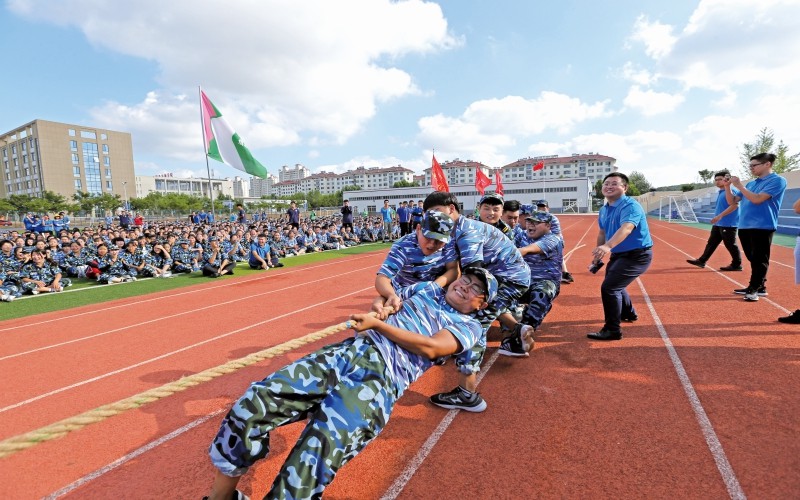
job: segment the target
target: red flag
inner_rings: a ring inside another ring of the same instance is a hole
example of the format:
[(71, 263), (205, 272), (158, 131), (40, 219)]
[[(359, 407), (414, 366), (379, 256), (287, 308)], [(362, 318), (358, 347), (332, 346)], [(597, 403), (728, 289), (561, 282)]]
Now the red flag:
[(498, 195), (502, 196), (504, 195), (504, 191), (503, 186), (501, 179), (501, 169), (497, 169), (495, 172), (495, 181), (496, 187), (495, 191)]
[(533, 166), (533, 171), (536, 171), (544, 169), (544, 165), (543, 161), (540, 161)]
[(478, 192), (483, 195), (487, 186), (491, 185), (492, 182), (479, 166), (476, 166), (475, 186)]
[(449, 186), (446, 179), (445, 175), (439, 163), (436, 159), (434, 154), (432, 158), (431, 180), (431, 184), (435, 192), (436, 191), (449, 192)]

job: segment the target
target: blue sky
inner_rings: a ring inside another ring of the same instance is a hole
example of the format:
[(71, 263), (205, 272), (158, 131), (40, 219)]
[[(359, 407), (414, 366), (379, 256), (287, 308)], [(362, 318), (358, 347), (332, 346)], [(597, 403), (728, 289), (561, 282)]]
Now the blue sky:
[[(103, 127), (132, 133), (137, 174), (205, 175), (197, 94), (199, 84), (272, 174), (282, 165), (300, 163), (312, 169), (341, 172), (357, 167), (402, 165), (419, 173), (430, 165), (432, 147), (440, 161), (473, 159), (495, 168), (526, 156), (597, 152), (615, 157), (622, 172), (641, 171), (655, 186), (696, 181), (698, 169), (739, 168), (738, 148), (767, 126), (796, 153), (800, 147), (796, 110), (800, 109), (800, 34), (794, 25), (800, 16), (798, 1), (763, 0), (563, 2), (525, 2), (465, 0), (389, 2), (384, 0), (218, 1), (6, 0), (0, 11), (0, 41), (5, 49), (5, 68), (0, 84), (0, 128), (4, 132), (36, 118)], [(231, 167), (211, 162), (217, 176), (241, 175)]]

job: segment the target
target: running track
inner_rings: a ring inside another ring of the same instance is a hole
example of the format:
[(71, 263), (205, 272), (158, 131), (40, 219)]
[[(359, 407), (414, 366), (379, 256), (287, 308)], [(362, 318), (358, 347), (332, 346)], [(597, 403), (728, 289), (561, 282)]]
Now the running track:
[[(703, 271), (684, 263), (701, 252), (708, 232), (651, 220), (656, 247), (652, 268), (629, 288), (641, 320), (625, 327), (623, 342), (593, 343), (584, 336), (603, 322), (598, 290), (601, 278), (585, 271), (596, 236), (593, 216), (563, 216), (568, 251), (577, 247), (569, 262), (577, 282), (563, 287), (528, 359), (499, 358), (489, 349), (480, 388), (490, 407), (482, 414), (447, 412), (426, 404), (430, 394), (454, 387), (457, 377), (452, 363), (432, 369), (402, 397), (385, 432), (337, 475), (325, 498), (746, 498), (791, 498), (800, 492), (800, 376), (800, 340), (796, 326), (777, 323), (775, 319), (800, 306), (800, 296), (794, 286), (792, 249), (774, 246), (768, 285), (770, 296), (749, 304), (730, 292), (744, 285), (749, 272), (722, 274), (715, 269), (729, 262), (722, 246)], [(330, 326), (369, 306), (375, 272), (386, 252), (375, 252), (242, 278), (228, 278), (167, 292), (0, 323), (0, 374), (5, 388), (0, 395), (0, 441)], [(205, 452), (225, 411), (250, 382), (325, 344), (347, 337), (346, 331), (68, 434), (0, 459), (0, 498), (200, 498), (207, 490), (213, 473)], [(273, 456), (250, 471), (239, 487), (256, 498), (263, 496), (301, 428), (297, 424), (274, 433)], [(489, 345), (496, 347), (500, 335), (492, 332)]]

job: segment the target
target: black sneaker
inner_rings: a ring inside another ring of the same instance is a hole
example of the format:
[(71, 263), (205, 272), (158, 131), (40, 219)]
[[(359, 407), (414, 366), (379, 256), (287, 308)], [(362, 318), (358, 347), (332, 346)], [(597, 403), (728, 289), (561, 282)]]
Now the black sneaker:
[(458, 386), (450, 392), (437, 394), (430, 397), (430, 402), (443, 408), (450, 409), (459, 409), (474, 412), (482, 412), (486, 409), (487, 405), (479, 393), (472, 393)]
[(697, 259), (687, 259), (687, 261), (686, 262), (690, 264), (700, 268), (704, 268), (706, 264), (702, 261)]
[(632, 323), (638, 321), (638, 315), (634, 313), (635, 314), (624, 316), (626, 315), (621, 316), (621, 318), (620, 318), (622, 322), (627, 322)]
[[(743, 288), (741, 289), (735, 289), (733, 293), (741, 295), (746, 295), (752, 292), (749, 288)], [(758, 288), (756, 292), (757, 296), (768, 296), (767, 290), (766, 290), (765, 286), (761, 286), (763, 287)]]
[(800, 308), (793, 313), (788, 316), (778, 318), (779, 322), (790, 324), (800, 324)]
[[(518, 323), (511, 334), (503, 339), (500, 346), (499, 354), (514, 357), (528, 357), (530, 349), (526, 350), (526, 346), (532, 348), (534, 342), (531, 334), (533, 329), (531, 326)], [(529, 342), (525, 342), (526, 337)]]
[(729, 266), (724, 266), (719, 268), (720, 271), (726, 271), (724, 272), (733, 271), (742, 271), (743, 269), (741, 265), (737, 266), (733, 265), (727, 265)]
[(561, 281), (563, 283), (570, 284), (574, 282), (574, 279), (570, 272), (562, 272), (562, 276)]

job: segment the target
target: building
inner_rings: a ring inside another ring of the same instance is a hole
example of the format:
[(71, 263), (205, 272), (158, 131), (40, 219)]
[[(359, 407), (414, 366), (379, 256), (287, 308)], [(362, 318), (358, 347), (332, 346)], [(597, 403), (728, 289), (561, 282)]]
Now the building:
[[(586, 213), (592, 211), (592, 182), (586, 177), (536, 180), (503, 180), (505, 200), (515, 199), (524, 205), (534, 205), (537, 200), (546, 199), (553, 213)], [(355, 211), (373, 213), (383, 206), (383, 199), (390, 199), (390, 206), (397, 207), (401, 201), (419, 200), (424, 199), (433, 189), (429, 186), (386, 189), (364, 189), (357, 191), (344, 191), (343, 196), (344, 200), (349, 200)], [(450, 192), (456, 195), (461, 205), (462, 213), (470, 214), (476, 208), (481, 197), (474, 185), (474, 173), (472, 183), (449, 183)], [(496, 186), (492, 185), (486, 189), (486, 193), (492, 193)]]
[(279, 182), (291, 181), (295, 180), (299, 180), (303, 179), (307, 177), (311, 174), (310, 170), (304, 166), (300, 164), (296, 164), (293, 168), (286, 165), (282, 166), (278, 173)]
[[(615, 158), (590, 152), (586, 154), (574, 154), (570, 156), (562, 157), (556, 155), (531, 157), (521, 159), (501, 167), (503, 183), (507, 180), (530, 180), (553, 179), (577, 177), (587, 177), (593, 184), (598, 180), (602, 180), (606, 174), (618, 171)], [(544, 168), (534, 171), (534, 166), (541, 161)]]
[(7, 197), (12, 194), (40, 197), (44, 191), (50, 191), (71, 199), (77, 191), (98, 195), (105, 194), (119, 195), (124, 200), (127, 194), (133, 195), (135, 180), (131, 134), (88, 126), (60, 123), (38, 119), (0, 135), (0, 158), (3, 180), (0, 184), (0, 195)]
[[(301, 179), (280, 181), (271, 185), (268, 193), (263, 193), (269, 196), (274, 194), (279, 197), (290, 197), (299, 192), (307, 193), (313, 191), (318, 191), (323, 194), (331, 194), (351, 186), (358, 186), (363, 189), (372, 189), (391, 188), (396, 183), (402, 181), (410, 183), (414, 181), (414, 171), (398, 165), (390, 167), (375, 167), (367, 168), (362, 166), (338, 175), (330, 172), (322, 172), (310, 175)], [(255, 190), (252, 190), (251, 196), (255, 196)], [(252, 186), (255, 179), (251, 179)]]
[[(130, 193), (132, 197), (142, 198), (153, 192), (158, 192), (163, 194), (178, 193), (201, 197), (209, 197), (209, 179), (203, 178), (177, 178), (172, 176), (172, 174), (164, 174), (156, 176), (135, 176), (135, 192)], [(214, 199), (217, 199), (221, 195), (225, 195), (232, 198), (234, 194), (234, 180), (227, 179), (211, 179)]]
[(239, 199), (249, 196), (249, 185), (248, 181), (238, 176), (235, 176), (232, 181), (233, 189), (233, 194), (234, 198)]
[[(464, 161), (457, 159), (440, 163), (441, 168), (447, 179), (448, 185), (459, 184), (474, 184), (476, 171), (478, 167), (488, 176), (492, 175), (489, 167), (479, 162), (470, 160)], [(425, 186), (431, 186), (431, 167), (425, 170)]]
[(278, 178), (273, 175), (268, 174), (266, 179), (262, 179), (257, 177), (251, 177), (250, 180), (249, 192), (248, 194), (250, 198), (260, 198), (263, 196), (270, 196), (274, 185), (278, 183)]

